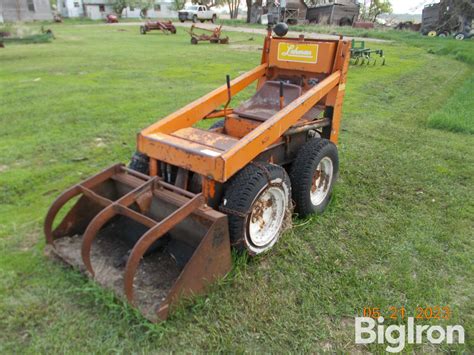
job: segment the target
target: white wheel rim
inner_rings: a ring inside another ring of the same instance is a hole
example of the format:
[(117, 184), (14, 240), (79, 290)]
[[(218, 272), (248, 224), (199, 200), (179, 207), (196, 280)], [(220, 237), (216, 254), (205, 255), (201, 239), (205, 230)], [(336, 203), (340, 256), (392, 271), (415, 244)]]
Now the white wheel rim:
[(252, 206), (252, 210), (248, 218), (248, 236), (252, 244), (259, 249), (254, 251), (259, 252), (263, 251), (273, 245), (278, 237), (283, 223), (288, 203), (288, 196), (283, 188), (279, 186), (270, 186), (263, 191), (256, 199)]
[(328, 157), (324, 157), (319, 163), (314, 174), (310, 194), (311, 202), (314, 206), (318, 206), (322, 203), (328, 194), (330, 190), (333, 177), (333, 164), (332, 160)]
[(460, 34), (456, 35), (455, 39), (459, 40), (463, 40), (464, 39), (464, 35), (463, 34)]

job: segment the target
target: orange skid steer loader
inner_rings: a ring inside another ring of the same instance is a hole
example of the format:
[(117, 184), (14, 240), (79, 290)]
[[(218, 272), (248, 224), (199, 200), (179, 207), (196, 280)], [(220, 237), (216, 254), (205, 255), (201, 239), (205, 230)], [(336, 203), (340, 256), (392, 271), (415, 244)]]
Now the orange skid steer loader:
[[(205, 292), (206, 285), (227, 274), (231, 268), (231, 247), (255, 256), (273, 247), (282, 233), (293, 205), (300, 216), (322, 212), (328, 203), (338, 172), (337, 143), (351, 43), (345, 40), (319, 40), (300, 38), (286, 38), (287, 26), (279, 23), (266, 35), (260, 65), (233, 80), (228, 77), (226, 84), (142, 130), (137, 139), (137, 151), (128, 168), (120, 164), (114, 165), (63, 192), (52, 205), (46, 217), (44, 228), (49, 252), (82, 271), (138, 308), (144, 316), (153, 321), (166, 319), (172, 306), (181, 298)], [(232, 96), (257, 81), (257, 90), (251, 98), (233, 109), (229, 107)], [(207, 131), (194, 127), (201, 119), (222, 118)], [(60, 222), (54, 224), (55, 217), (66, 203), (72, 206)]]

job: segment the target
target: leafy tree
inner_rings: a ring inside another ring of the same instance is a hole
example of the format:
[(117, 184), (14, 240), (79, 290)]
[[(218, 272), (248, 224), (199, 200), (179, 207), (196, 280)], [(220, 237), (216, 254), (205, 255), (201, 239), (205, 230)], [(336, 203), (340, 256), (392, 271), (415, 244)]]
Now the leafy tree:
[(116, 0), (114, 4), (113, 5), (113, 10), (120, 18), (123, 11), (128, 5), (128, 1), (126, 0)]
[(223, 5), (228, 0), (192, 0), (193, 5), (194, 4), (198, 4), (208, 6), (206, 7), (210, 8), (218, 6)]
[(172, 10), (177, 11), (182, 10), (184, 7), (186, 3), (186, 0), (173, 0), (171, 7)]
[(371, 0), (368, 9), (368, 17), (370, 21), (375, 22), (377, 17), (381, 14), (386, 13), (390, 13), (393, 11), (392, 6), (389, 0)]

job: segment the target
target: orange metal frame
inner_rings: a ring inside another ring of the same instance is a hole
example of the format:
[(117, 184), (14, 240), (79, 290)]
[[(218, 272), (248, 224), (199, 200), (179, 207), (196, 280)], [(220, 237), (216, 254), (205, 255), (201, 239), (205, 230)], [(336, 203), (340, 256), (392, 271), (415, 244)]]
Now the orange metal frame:
[[(220, 136), (216, 138), (210, 133), (205, 137), (192, 126), (199, 121), (207, 118), (222, 117), (232, 112), (230, 108), (226, 112), (216, 110), (228, 101), (227, 85), (224, 85), (141, 131), (137, 140), (138, 150), (150, 157), (150, 176), (158, 173), (158, 160), (198, 173), (205, 178), (204, 188), (207, 181), (225, 182), (237, 172), (274, 143), (307, 112), (316, 104), (333, 107), (330, 128), (330, 140), (337, 144), (340, 124), (342, 104), (345, 90), (346, 76), (350, 58), (349, 53), (350, 43), (342, 38), (338, 40), (321, 40), (305, 39), (302, 35), (298, 38), (273, 38), (269, 34), (265, 40), (261, 64), (230, 82), (230, 91), (233, 96), (258, 80), (258, 87), (277, 74), (295, 74), (304, 78), (317, 77), (319, 82), (312, 86), (305, 81), (302, 95), (265, 121), (258, 124), (242, 137)], [(282, 52), (280, 44), (286, 48), (298, 48), (299, 45), (317, 47), (316, 51), (317, 61), (307, 62), (283, 60), (279, 57)]]

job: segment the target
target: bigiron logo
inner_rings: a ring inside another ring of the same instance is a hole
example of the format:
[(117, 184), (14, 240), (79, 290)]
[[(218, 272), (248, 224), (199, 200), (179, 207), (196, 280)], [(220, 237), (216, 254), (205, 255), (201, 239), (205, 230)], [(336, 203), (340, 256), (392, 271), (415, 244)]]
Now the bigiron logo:
[(394, 325), (384, 326), (384, 318), (380, 317), (376, 320), (370, 317), (355, 317), (355, 344), (388, 344), (385, 350), (392, 353), (399, 352), (403, 350), (406, 344), (422, 344), (425, 338), (430, 344), (439, 344), (443, 343), (450, 344), (456, 343), (460, 344), (464, 344), (465, 335), (463, 326), (459, 325), (450, 325), (446, 326), (432, 325), (415, 325), (414, 317), (407, 317), (407, 325)]

